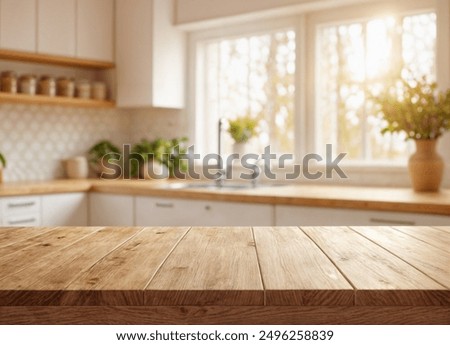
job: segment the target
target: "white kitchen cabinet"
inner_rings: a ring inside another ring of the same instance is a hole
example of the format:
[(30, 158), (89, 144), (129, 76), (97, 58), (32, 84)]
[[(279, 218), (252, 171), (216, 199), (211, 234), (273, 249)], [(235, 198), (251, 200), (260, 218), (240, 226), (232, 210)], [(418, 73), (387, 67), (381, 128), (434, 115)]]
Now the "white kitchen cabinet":
[(91, 226), (134, 226), (134, 197), (127, 195), (121, 195), (97, 193), (90, 193), (89, 206), (89, 217)]
[(80, 58), (107, 61), (113, 61), (114, 33), (114, 0), (77, 0), (77, 15), (76, 56)]
[(137, 196), (135, 203), (135, 213), (136, 225), (141, 226), (272, 226), (274, 222), (273, 217), (273, 206), (269, 205), (231, 202), (226, 202), (163, 198)]
[(76, 49), (76, 0), (38, 0), (38, 7), (37, 40), (38, 53), (57, 55), (68, 56), (74, 57)]
[(338, 208), (315, 207), (275, 205), (275, 222), (277, 226), (367, 226), (371, 225), (375, 226), (392, 225), (415, 225), (419, 226), (446, 225), (450, 225), (450, 216), (446, 216), (423, 214), (396, 212), (361, 210)]
[(14, 227), (25, 226), (41, 226), (41, 198), (38, 196), (20, 196), (18, 197), (5, 197), (1, 199), (2, 226)]
[(184, 98), (186, 41), (185, 33), (173, 26), (173, 0), (116, 0), (116, 60), (117, 82), (117, 104), (121, 107), (143, 107), (184, 108)]
[(61, 194), (44, 195), (42, 198), (42, 226), (88, 226), (88, 198), (86, 193), (65, 193)]
[(37, 0), (0, 0), (0, 48), (2, 49), (32, 52), (36, 52), (36, 40)]

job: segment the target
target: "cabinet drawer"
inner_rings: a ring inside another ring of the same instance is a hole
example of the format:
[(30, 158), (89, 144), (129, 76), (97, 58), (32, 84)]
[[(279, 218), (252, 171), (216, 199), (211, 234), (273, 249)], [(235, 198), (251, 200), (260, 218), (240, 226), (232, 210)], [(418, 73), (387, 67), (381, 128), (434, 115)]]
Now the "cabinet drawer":
[(423, 214), (399, 212), (348, 209), (338, 208), (315, 207), (276, 205), (276, 226), (372, 226), (393, 226), (397, 225), (412, 226), (450, 225), (450, 216)]
[(270, 205), (265, 205), (245, 203), (194, 200), (144, 197), (136, 197), (136, 225), (141, 226), (272, 226), (274, 222), (273, 219), (273, 207)]
[(3, 219), (3, 226), (19, 227), (40, 226), (41, 224), (40, 213), (31, 213), (33, 214), (17, 215), (13, 215), (5, 216)]
[(12, 197), (4, 198), (2, 208), (4, 218), (10, 215), (27, 215), (31, 214), (40, 213), (41, 209), (41, 203), (40, 197), (36, 196), (32, 197)]

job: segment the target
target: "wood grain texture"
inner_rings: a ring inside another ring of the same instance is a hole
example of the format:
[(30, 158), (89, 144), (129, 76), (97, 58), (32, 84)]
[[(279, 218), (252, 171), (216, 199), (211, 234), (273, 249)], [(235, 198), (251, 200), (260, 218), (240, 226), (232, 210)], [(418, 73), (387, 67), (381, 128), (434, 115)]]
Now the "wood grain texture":
[(127, 241), (136, 234), (142, 230), (142, 228), (104, 228), (76, 242), (70, 247), (61, 249), (52, 255), (51, 259), (47, 257), (40, 258), (23, 268), (1, 280), (0, 281), (0, 305), (60, 305), (64, 297), (65, 289), (77, 276), (85, 271), (115, 249)]
[[(302, 227), (302, 229), (324, 252), (334, 263), (355, 288), (355, 305), (376, 305), (380, 306), (399, 305), (409, 305), (413, 306), (428, 305), (450, 305), (450, 291), (446, 288), (404, 261), (373, 242), (369, 241), (358, 233), (347, 227)], [(384, 293), (377, 295), (381, 298), (373, 299), (373, 293), (378, 290)], [(373, 227), (375, 232), (379, 227)]]
[(265, 227), (253, 228), (260, 267), (266, 295), (266, 305), (353, 305), (354, 289), (341, 274), (334, 265), (312, 241), (297, 227), (285, 227), (281, 228)]
[(96, 181), (92, 186), (92, 190), (107, 193), (120, 193), (138, 195), (150, 195), (210, 200), (278, 204), (306, 206), (329, 207), (356, 209), (368, 209), (384, 211), (422, 213), (450, 215), (450, 190), (443, 190), (438, 193), (416, 193), (408, 188), (389, 188), (319, 185), (290, 185), (274, 187), (261, 187), (256, 189), (232, 190), (207, 190), (203, 189), (171, 190), (164, 186), (164, 183), (154, 183), (142, 181), (103, 181)]
[[(101, 228), (74, 227), (69, 229), (63, 228), (57, 228), (53, 230), (45, 229), (41, 230), (39, 235), (25, 239), (22, 241), (13, 243), (7, 246), (0, 248), (0, 280), (11, 274), (15, 273), (36, 262), (46, 257), (48, 261), (61, 249), (66, 247), (80, 240), (84, 237), (93, 233)], [(36, 232), (28, 229), (31, 234)]]
[(197, 228), (193, 227), (175, 249), (148, 285), (145, 292), (145, 305), (264, 305), (264, 295), (251, 228), (247, 227), (219, 228)]
[(432, 227), (441, 231), (443, 231), (449, 233), (450, 233), (450, 226), (434, 226)]
[(388, 188), (320, 185), (291, 185), (276, 187), (262, 187), (255, 189), (217, 191), (213, 190), (195, 189), (184, 190), (167, 188), (167, 184), (176, 183), (180, 181), (148, 181), (126, 180), (59, 180), (47, 182), (25, 182), (5, 183), (0, 186), (0, 196), (5, 196), (54, 193), (85, 191), (93, 191), (103, 193), (155, 196), (192, 199), (287, 205), (346, 208), (351, 209), (373, 210), (445, 215), (449, 217), (450, 226), (450, 190), (443, 190), (438, 193), (415, 193), (407, 188)]
[[(27, 227), (0, 227), (0, 248), (5, 247), (11, 246), (12, 244), (19, 243), (30, 238), (37, 236), (45, 232), (53, 230), (50, 228), (43, 228), (35, 227), (31, 228)], [(1, 249), (0, 251), (0, 257), (2, 254)]]
[(0, 184), (0, 196), (18, 196), (27, 195), (48, 194), (61, 193), (84, 192), (88, 192), (91, 188), (92, 184), (91, 180), (56, 180), (52, 181), (32, 182), (11, 182)]
[(33, 53), (11, 50), (4, 49), (0, 49), (0, 59), (34, 63), (46, 64), (93, 69), (111, 69), (115, 67), (114, 63), (107, 61), (102, 61), (86, 59), (75, 58), (56, 55), (43, 54)]
[(84, 99), (78, 98), (68, 97), (54, 96), (56, 97), (41, 95), (13, 94), (8, 93), (0, 92), (0, 104), (5, 103), (33, 104), (40, 105), (54, 105), (70, 107), (91, 108), (111, 108), (115, 107), (115, 103), (111, 101), (105, 100)]
[(156, 228), (146, 228), (122, 246), (101, 260), (73, 281), (67, 288), (70, 293), (66, 294), (62, 304), (67, 305), (143, 305), (143, 291), (148, 283), (155, 274), (169, 254), (190, 228), (170, 228), (158, 227)]
[(416, 227), (408, 226), (394, 226), (395, 229), (411, 236), (442, 250), (450, 253), (450, 232), (447, 236), (443, 236), (442, 230), (431, 227), (424, 227), (414, 226)]
[(356, 325), (361, 324), (372, 325), (376, 324), (385, 325), (422, 325), (450, 325), (450, 308), (446, 307), (311, 307), (268, 306), (264, 307), (228, 307), (224, 306), (194, 307), (82, 307), (35, 307), (0, 307), (0, 324), (45, 324), (49, 325), (62, 324), (72, 324), (115, 325), (132, 324), (195, 325), (204, 324), (281, 325)]
[[(448, 289), (450, 288), (450, 253), (431, 245), (390, 227), (353, 227), (354, 230), (378, 244), (427, 275)], [(446, 236), (442, 236), (443, 240), (450, 238), (450, 234)]]

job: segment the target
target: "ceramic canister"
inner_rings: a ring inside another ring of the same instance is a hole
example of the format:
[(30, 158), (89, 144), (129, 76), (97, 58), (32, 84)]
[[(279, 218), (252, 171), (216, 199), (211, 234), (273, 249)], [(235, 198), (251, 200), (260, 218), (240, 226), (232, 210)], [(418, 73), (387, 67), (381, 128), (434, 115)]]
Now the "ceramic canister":
[(77, 156), (66, 160), (65, 162), (66, 174), (68, 178), (73, 179), (83, 179), (88, 177), (89, 172), (89, 168), (88, 163), (86, 157), (81, 156)]

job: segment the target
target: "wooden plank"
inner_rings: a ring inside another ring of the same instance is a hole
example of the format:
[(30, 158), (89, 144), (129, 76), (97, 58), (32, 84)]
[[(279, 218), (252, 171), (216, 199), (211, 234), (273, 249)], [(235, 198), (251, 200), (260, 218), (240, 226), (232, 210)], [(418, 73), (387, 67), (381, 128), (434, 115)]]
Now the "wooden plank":
[(266, 305), (352, 305), (354, 301), (354, 290), (334, 265), (312, 241), (297, 227), (258, 227), (253, 229), (259, 262), (266, 295)]
[(15, 305), (19, 306), (34, 305), (60, 305), (64, 297), (66, 287), (78, 276), (100, 260), (109, 253), (127, 241), (143, 229), (141, 228), (125, 227), (127, 228), (104, 228), (74, 243), (70, 247), (64, 248), (53, 254), (50, 261), (46, 256), (32, 263), (24, 262), (24, 268), (0, 280), (0, 305)]
[(133, 324), (142, 325), (146, 324), (153, 325), (157, 324), (172, 325), (216, 325), (220, 324), (261, 325), (370, 325), (378, 324), (383, 325), (416, 325), (420, 324), (431, 325), (450, 325), (450, 307), (368, 307), (360, 306), (356, 307), (296, 306), (266, 306), (262, 307), (242, 306), (237, 307), (223, 306), (208, 306), (204, 307), (188, 306), (159, 307), (151, 306), (144, 307), (122, 306), (113, 307), (97, 306), (41, 307), (32, 306), (30, 307), (0, 307), (0, 324), (20, 325), (25, 324), (37, 325), (41, 324), (64, 325), (82, 324), (95, 325), (109, 324), (114, 325)]
[(100, 100), (86, 99), (66, 97), (56, 96), (55, 97), (42, 95), (13, 94), (10, 93), (0, 92), (0, 103), (15, 103), (26, 104), (49, 105), (66, 106), (70, 107), (105, 108), (115, 108), (115, 103), (111, 101), (105, 100)]
[(210, 228), (192, 228), (171, 254), (148, 285), (144, 295), (146, 305), (264, 305), (264, 294), (251, 227)]
[(67, 180), (55, 180), (51, 181), (29, 182), (9, 182), (0, 185), (0, 196), (12, 196), (48, 194), (61, 193), (88, 192), (92, 185), (92, 180), (78, 180), (74, 179), (70, 180)]
[(13, 243), (8, 246), (0, 248), (0, 280), (26, 267), (45, 257), (49, 258), (62, 248), (72, 244), (77, 241), (101, 228), (73, 227), (69, 228), (56, 228), (51, 231), (46, 231), (36, 236), (25, 239), (20, 242)]
[(450, 226), (433, 226), (433, 228), (443, 231), (447, 233), (450, 233)]
[[(353, 227), (354, 230), (385, 248), (444, 286), (450, 289), (450, 253), (430, 245), (424, 242), (406, 234), (398, 231), (390, 227)], [(443, 235), (442, 238), (450, 238), (450, 235)]]
[(111, 69), (115, 67), (115, 64), (111, 62), (77, 58), (62, 56), (46, 54), (31, 53), (19, 51), (3, 49), (0, 49), (0, 59), (34, 63), (56, 65), (73, 67), (95, 69)]
[(450, 291), (401, 259), (347, 227), (302, 227), (302, 229), (324, 252), (334, 263), (356, 289), (355, 300), (355, 305), (382, 306), (393, 306), (450, 305)]
[(432, 227), (426, 226), (394, 226), (395, 229), (401, 232), (411, 236), (422, 241), (442, 250), (450, 253), (450, 233), (443, 233), (443, 231)]
[(69, 292), (62, 303), (66, 305), (143, 305), (143, 290), (162, 264), (169, 254), (189, 229), (188, 227), (180, 228), (170, 228), (156, 227), (145, 229), (129, 241), (93, 266), (71, 283), (68, 287)]
[[(28, 227), (2, 227), (0, 230), (0, 248), (6, 247), (16, 243), (19, 243), (30, 238), (34, 237), (52, 230), (52, 228)], [(0, 249), (0, 256), (3, 255)]]

